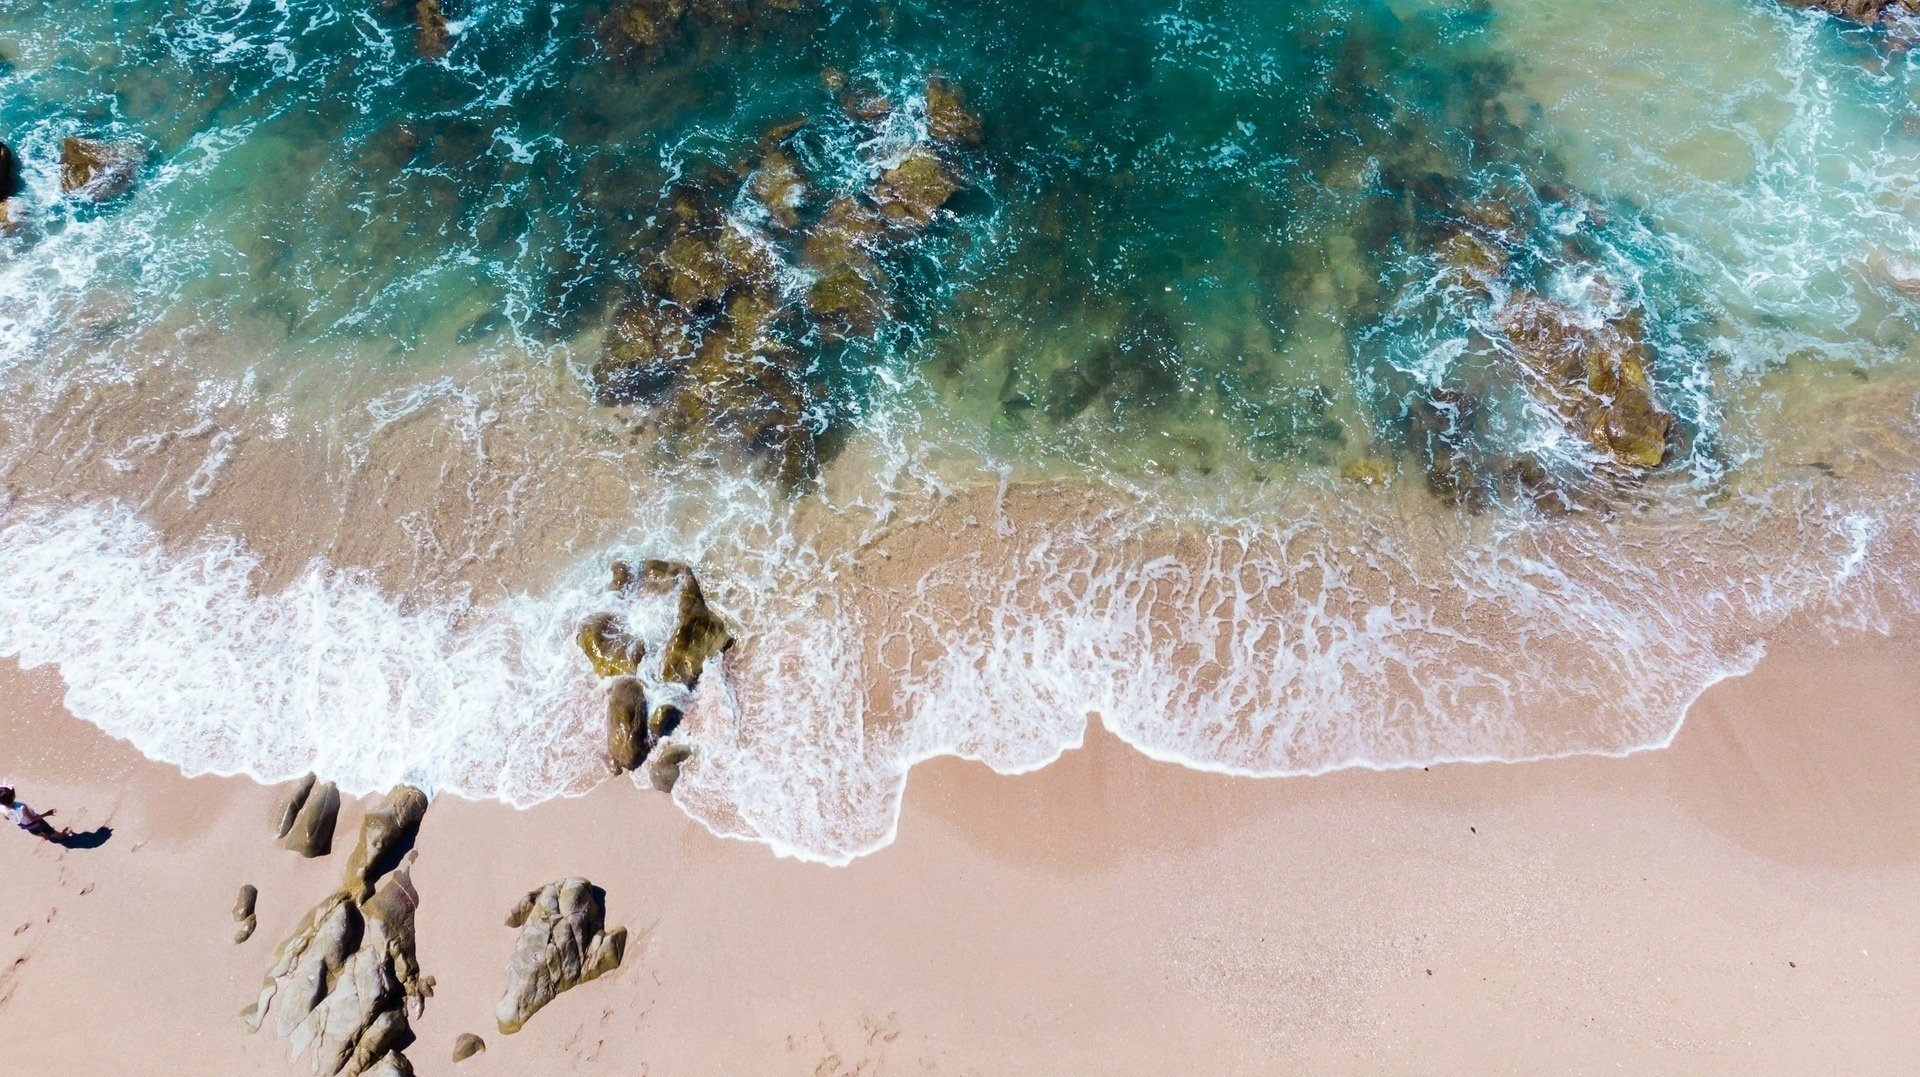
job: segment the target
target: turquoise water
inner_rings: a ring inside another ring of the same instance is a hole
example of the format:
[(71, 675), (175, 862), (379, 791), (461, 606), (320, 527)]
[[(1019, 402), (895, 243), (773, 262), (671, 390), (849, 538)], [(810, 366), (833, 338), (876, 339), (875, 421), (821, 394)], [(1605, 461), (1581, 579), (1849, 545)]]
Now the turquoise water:
[[(706, 1), (675, 13), (662, 40), (637, 41), (633, 4), (450, 0), (448, 48), (424, 47), (411, 3), (50, 0), (0, 11), (0, 135), (21, 161), (16, 230), (0, 240), (0, 547), (15, 567), (0, 595), (0, 652), (62, 665), (79, 712), (186, 768), (276, 776), (316, 766), (367, 789), (400, 777), (526, 802), (595, 781), (596, 689), (565, 642), (612, 553), (692, 560), (743, 638), (725, 697), (688, 725), (701, 753), (680, 800), (713, 828), (833, 860), (881, 843), (911, 761), (953, 752), (1020, 770), (1074, 742), (1091, 713), (1152, 754), (1256, 775), (1656, 746), (1701, 686), (1750, 662), (1765, 627), (1893, 570), (1908, 531), (1920, 254), (1920, 117), (1911, 62), (1879, 34), (1757, 0), (1601, 6), (1557, 0), (1127, 0), (1097, 4)], [(143, 159), (132, 193), (100, 205), (61, 196), (62, 139), (121, 140)], [(140, 644), (120, 666), (73, 644), (72, 623)], [(933, 170), (931, 202), (905, 211), (906, 161)], [(1067, 482), (1073, 494), (1022, 497), (1025, 481)], [(322, 711), (344, 736), (308, 736)]]

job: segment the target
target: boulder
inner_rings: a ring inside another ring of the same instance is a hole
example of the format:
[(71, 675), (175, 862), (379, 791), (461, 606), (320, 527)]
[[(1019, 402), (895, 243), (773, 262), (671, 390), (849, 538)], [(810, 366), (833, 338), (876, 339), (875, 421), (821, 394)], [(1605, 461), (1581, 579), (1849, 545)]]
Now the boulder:
[(638, 768), (646, 758), (651, 745), (646, 719), (646, 702), (643, 688), (638, 680), (628, 675), (614, 680), (608, 684), (607, 725), (608, 757), (617, 774)]
[(10, 199), (17, 193), (17, 166), (14, 154), (6, 143), (0, 141), (0, 203)]
[(506, 989), (496, 1009), (497, 1024), (503, 1035), (519, 1031), (531, 1016), (562, 992), (617, 968), (623, 957), (627, 934), (625, 928), (605, 929), (604, 894), (584, 878), (562, 879), (529, 893), (507, 917), (507, 926), (521, 928), (507, 972)]
[(576, 635), (577, 643), (587, 657), (597, 676), (610, 677), (633, 675), (644, 652), (644, 644), (630, 635), (615, 614), (602, 612), (590, 616), (583, 621)]
[(276, 837), (284, 840), (293, 828), (302, 808), (313, 789), (317, 780), (314, 774), (308, 773), (292, 789), (288, 798), (283, 804), (278, 817)]
[(682, 766), (693, 755), (690, 746), (676, 742), (670, 742), (661, 745), (653, 752), (648, 771), (649, 782), (656, 790), (671, 793), (678, 780)]
[(364, 901), (384, 874), (398, 865), (401, 859), (411, 847), (429, 800), (422, 791), (412, 786), (402, 785), (391, 791), (384, 802), (365, 816), (354, 852), (350, 855), (345, 871), (345, 890), (355, 901)]
[(251, 883), (240, 887), (232, 914), (239, 926), (236, 930), (234, 940), (236, 944), (243, 943), (249, 939), (256, 929), (255, 905), (257, 900), (257, 890)]
[(97, 203), (109, 201), (127, 193), (132, 187), (144, 155), (138, 146), (128, 141), (108, 141), (69, 136), (61, 145), (61, 189), (64, 194), (77, 199)]
[(0, 198), (0, 236), (17, 236), (24, 228), (29, 220), (25, 201), (17, 196), (9, 198)]
[(317, 785), (303, 800), (297, 811), (292, 825), (284, 837), (284, 847), (304, 857), (313, 858), (327, 855), (330, 851), (340, 803), (340, 796), (333, 782), (325, 782)]
[(486, 1043), (480, 1036), (470, 1033), (462, 1033), (455, 1039), (450, 1060), (456, 1064), (486, 1050)]

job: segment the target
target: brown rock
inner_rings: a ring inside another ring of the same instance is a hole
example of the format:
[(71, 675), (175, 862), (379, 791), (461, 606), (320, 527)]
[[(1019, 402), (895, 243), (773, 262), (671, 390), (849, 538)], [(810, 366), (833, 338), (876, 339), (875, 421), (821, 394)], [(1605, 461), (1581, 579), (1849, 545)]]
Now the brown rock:
[(419, 0), (414, 9), (417, 32), (416, 44), (419, 54), (426, 59), (435, 60), (444, 57), (451, 48), (452, 40), (448, 19), (439, 0)]
[(560, 993), (618, 967), (624, 953), (627, 934), (625, 928), (604, 929), (604, 894), (583, 878), (567, 878), (529, 893), (507, 917), (507, 926), (521, 928), (508, 969), (506, 989), (495, 1011), (499, 1031), (508, 1035), (521, 1029), (530, 1017)]
[(308, 859), (327, 855), (330, 851), (340, 803), (339, 793), (334, 783), (325, 782), (317, 785), (303, 800), (283, 843), (286, 848)]
[(692, 755), (691, 747), (680, 743), (668, 743), (660, 746), (653, 754), (649, 764), (648, 778), (653, 788), (663, 792), (671, 793), (678, 780), (683, 765)]
[(17, 193), (17, 164), (13, 152), (6, 143), (0, 141), (0, 202), (4, 202)]
[(470, 1033), (462, 1033), (456, 1039), (453, 1046), (451, 1058), (452, 1062), (459, 1063), (486, 1050), (486, 1045), (483, 1039), (477, 1035)]
[(964, 92), (959, 86), (935, 74), (928, 79), (926, 89), (926, 115), (930, 136), (937, 141), (957, 146), (974, 146), (984, 141), (981, 117), (967, 109)]
[(70, 136), (61, 145), (61, 187), (63, 194), (82, 200), (99, 203), (120, 197), (132, 188), (144, 154), (135, 144), (125, 141), (106, 141)]
[(960, 188), (960, 181), (936, 155), (923, 149), (913, 151), (901, 162), (883, 173), (873, 195), (881, 213), (894, 223), (915, 230), (926, 227), (939, 209), (943, 207)]
[(249, 939), (256, 929), (255, 905), (257, 900), (257, 889), (249, 883), (240, 887), (232, 915), (239, 926), (236, 930), (234, 940), (236, 944), (243, 943)]
[(678, 33), (688, 7), (686, 0), (631, 0), (614, 11), (612, 18), (616, 33), (633, 45), (649, 51), (656, 49)]
[(689, 567), (673, 562), (654, 560), (642, 565), (640, 584), (663, 594), (677, 592), (677, 607), (674, 626), (664, 647), (661, 678), (691, 688), (696, 685), (706, 661), (728, 649), (733, 642), (723, 623), (708, 607), (697, 579)]
[(655, 402), (667, 393), (677, 375), (693, 361), (698, 335), (684, 313), (648, 291), (629, 296), (619, 307), (591, 376), (592, 388), (602, 403)]
[(766, 209), (775, 223), (786, 230), (798, 225), (798, 209), (804, 202), (807, 192), (806, 180), (798, 164), (787, 150), (776, 148), (764, 155), (749, 182), (749, 191)]
[(602, 612), (590, 616), (584, 620), (576, 635), (577, 643), (587, 657), (597, 676), (608, 677), (631, 675), (636, 672), (638, 664), (644, 653), (644, 644), (630, 635), (615, 614)]
[(646, 701), (641, 683), (631, 676), (616, 678), (608, 685), (607, 720), (608, 756), (617, 774), (638, 768), (646, 758), (651, 744), (646, 721)]

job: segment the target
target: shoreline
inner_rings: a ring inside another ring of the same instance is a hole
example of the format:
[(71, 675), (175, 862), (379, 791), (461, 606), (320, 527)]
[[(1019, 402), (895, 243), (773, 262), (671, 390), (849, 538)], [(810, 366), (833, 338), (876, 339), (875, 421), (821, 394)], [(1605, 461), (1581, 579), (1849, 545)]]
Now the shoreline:
[[(921, 763), (908, 787), (896, 844), (841, 869), (807, 864), (712, 835), (661, 797), (618, 782), (524, 810), (445, 796), (429, 810), (416, 847), (420, 962), (438, 982), (409, 1053), (420, 1073), (444, 1073), (453, 1036), (476, 1031), (489, 1045), (460, 1074), (588, 1067), (647, 1073), (1060, 1072), (1256, 1071), (1275, 1064), (1453, 1072), (1572, 1063), (1573, 1069), (1700, 1067), (1893, 1069), (1920, 1044), (1901, 1002), (1920, 990), (1920, 930), (1905, 915), (1920, 885), (1920, 794), (1900, 771), (1920, 742), (1903, 689), (1920, 669), (1920, 643), (1896, 634), (1845, 633), (1837, 645), (1801, 623), (1779, 631), (1757, 669), (1703, 692), (1671, 747), (1630, 756), (1256, 780), (1207, 774), (1148, 760), (1100, 729), (1049, 767), (1011, 778), (954, 758)], [(331, 886), (345, 851), (307, 862), (277, 848), (269, 819), (282, 791), (237, 778), (185, 778), (61, 711), (57, 675), (5, 665), (0, 767), (65, 824), (116, 829), (96, 851), (11, 844), (6, 930), (0, 956), (0, 1057), (21, 1072), (296, 1072), (270, 1031), (249, 1036), (235, 1019), (294, 919)], [(633, 932), (626, 962), (613, 974), (564, 994), (514, 1037), (490, 1026), (513, 934), (498, 923), (517, 895), (566, 874), (583, 874), (608, 891), (608, 920)], [(227, 911), (241, 882), (260, 887), (259, 932), (235, 947)], [(346, 805), (338, 833), (355, 829), (365, 801)]]

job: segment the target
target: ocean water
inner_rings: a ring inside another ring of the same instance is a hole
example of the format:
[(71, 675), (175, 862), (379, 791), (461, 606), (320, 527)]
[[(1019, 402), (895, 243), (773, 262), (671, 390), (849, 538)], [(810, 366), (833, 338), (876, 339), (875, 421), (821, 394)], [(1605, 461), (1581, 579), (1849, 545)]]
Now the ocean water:
[[(19, 158), (17, 226), (0, 240), (0, 654), (60, 668), (73, 712), (184, 770), (284, 779), (314, 769), (358, 793), (400, 782), (525, 805), (602, 782), (600, 688), (571, 642), (617, 556), (690, 562), (741, 643), (702, 680), (681, 736), (695, 749), (674, 799), (715, 832), (838, 863), (887, 844), (912, 763), (946, 753), (1020, 772), (1077, 745), (1095, 719), (1153, 757), (1250, 776), (1642, 750), (1666, 744), (1700, 690), (1750, 667), (1787, 617), (1878, 626), (1904, 610), (1916, 536), (1920, 112), (1910, 58), (1878, 34), (1760, 0), (1585, 6), (1562, 0), (1128, 0), (1100, 5), (709, 1), (671, 14), (656, 42), (627, 3), (450, 0), (444, 51), (408, 3), (56, 1), (0, 12), (0, 136)], [(72, 135), (123, 142), (142, 160), (132, 192), (99, 205), (61, 196), (60, 144)], [(609, 363), (628, 340), (741, 338), (720, 388)], [(902, 163), (936, 160), (939, 197), (901, 218)]]

